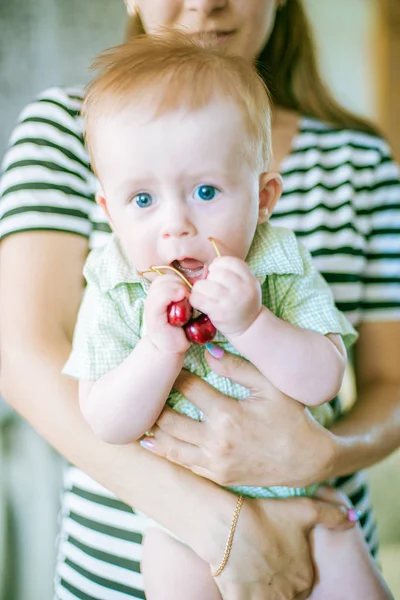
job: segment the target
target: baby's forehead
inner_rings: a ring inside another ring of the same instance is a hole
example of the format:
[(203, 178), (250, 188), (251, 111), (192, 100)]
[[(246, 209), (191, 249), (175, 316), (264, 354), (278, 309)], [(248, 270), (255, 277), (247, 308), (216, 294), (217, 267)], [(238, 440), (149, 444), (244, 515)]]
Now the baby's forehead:
[[(224, 136), (227, 141), (236, 135), (244, 142), (248, 136), (245, 119), (237, 106), (229, 100), (223, 101), (218, 99), (195, 109), (184, 106), (165, 108), (161, 111), (156, 104), (152, 105), (145, 103), (129, 103), (117, 110), (108, 111), (101, 115), (92, 123), (91, 130), (92, 137), (99, 139), (104, 143), (107, 139), (124, 138), (131, 136), (138, 136), (137, 140), (144, 137), (160, 136), (159, 137), (169, 136), (172, 143), (175, 134), (179, 134), (179, 139), (189, 141), (191, 133), (200, 139), (209, 134), (217, 136)], [(188, 136), (181, 135), (186, 131), (188, 132)]]
[(129, 94), (122, 98), (110, 98), (99, 105), (91, 120), (95, 127), (97, 122), (104, 125), (109, 119), (118, 120), (134, 119), (138, 122), (151, 122), (166, 116), (179, 115), (182, 120), (197, 114), (209, 112), (213, 114), (218, 110), (225, 111), (231, 115), (236, 114), (244, 122), (249, 115), (247, 107), (236, 99), (218, 91), (209, 96), (201, 98), (189, 97), (182, 98), (172, 97), (158, 93), (159, 89), (157, 87), (153, 89), (143, 90), (140, 94), (136, 92)]
[(237, 103), (228, 98), (215, 97), (203, 106), (193, 107), (184, 105), (172, 106), (161, 106), (156, 102), (146, 102), (143, 98), (114, 107), (110, 106), (90, 122), (90, 136), (94, 145), (99, 141), (106, 143), (108, 139), (123, 138), (136, 135), (138, 140), (144, 137), (170, 135), (187, 130), (192, 132), (197, 137), (201, 138), (208, 133), (226, 137), (227, 141), (232, 138), (228, 133), (234, 132), (236, 136), (240, 136), (243, 145), (250, 136), (246, 123), (246, 119)]
[[(96, 163), (99, 153), (119, 152), (118, 143), (124, 143), (128, 150), (136, 154), (136, 146), (153, 139), (155, 150), (160, 140), (167, 136), (172, 140), (178, 136), (179, 142), (189, 152), (193, 151), (193, 144), (200, 143), (220, 146), (222, 139), (226, 146), (221, 151), (237, 151), (247, 160), (251, 162), (258, 161), (265, 162), (263, 148), (260, 142), (262, 127), (256, 131), (247, 107), (241, 105), (239, 101), (222, 93), (216, 93), (192, 103), (188, 97), (181, 101), (174, 98), (164, 98), (154, 94), (138, 94), (134, 93), (116, 100), (109, 99), (97, 108), (96, 113), (91, 114), (88, 139), (91, 153)], [(146, 147), (150, 159), (153, 152)], [(188, 136), (182, 134), (188, 131)]]
[(161, 180), (171, 180), (172, 174), (181, 180), (197, 175), (201, 178), (209, 174), (238, 172), (241, 163), (247, 162), (251, 152), (250, 139), (246, 134), (242, 115), (232, 103), (220, 103), (216, 102), (194, 111), (183, 108), (157, 115), (146, 106), (139, 112), (136, 106), (126, 106), (124, 109), (98, 119), (98, 126), (91, 136), (92, 150), (98, 170), (117, 173), (132, 171), (132, 175), (139, 176), (149, 179), (156, 174)]

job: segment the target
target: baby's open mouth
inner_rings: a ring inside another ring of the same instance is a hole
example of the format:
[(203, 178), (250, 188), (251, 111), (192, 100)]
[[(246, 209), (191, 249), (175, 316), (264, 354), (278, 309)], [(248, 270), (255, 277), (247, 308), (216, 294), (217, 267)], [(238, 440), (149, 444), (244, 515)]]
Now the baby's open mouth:
[(174, 260), (171, 264), (171, 266), (178, 270), (192, 285), (197, 280), (206, 278), (207, 274), (207, 265), (199, 260), (192, 258), (185, 258)]

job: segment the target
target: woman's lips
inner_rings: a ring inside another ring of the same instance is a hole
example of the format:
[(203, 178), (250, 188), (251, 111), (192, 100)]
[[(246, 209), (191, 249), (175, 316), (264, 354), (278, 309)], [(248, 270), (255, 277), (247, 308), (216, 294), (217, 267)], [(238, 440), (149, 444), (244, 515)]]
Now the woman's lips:
[(234, 31), (222, 32), (224, 31), (218, 32), (218, 31), (214, 33), (216, 34), (217, 40), (223, 42), (229, 39), (234, 33)]
[(213, 42), (217, 44), (226, 42), (235, 32), (234, 30), (227, 31), (217, 30), (210, 31), (205, 31), (197, 32), (191, 35), (192, 38), (200, 42), (204, 41), (208, 43), (213, 43)]

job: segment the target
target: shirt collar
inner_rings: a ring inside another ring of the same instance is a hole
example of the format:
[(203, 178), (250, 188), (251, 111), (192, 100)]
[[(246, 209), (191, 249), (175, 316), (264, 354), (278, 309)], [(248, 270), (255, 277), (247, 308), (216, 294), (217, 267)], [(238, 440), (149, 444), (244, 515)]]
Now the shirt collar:
[(296, 275), (300, 275), (304, 274), (304, 268), (297, 241), (294, 233), (286, 228), (272, 226), (267, 222), (257, 227), (256, 233), (248, 255), (246, 261), (252, 272), (262, 285), (268, 276), (275, 274), (286, 275), (292, 274)]
[[(268, 222), (257, 227), (256, 233), (248, 255), (246, 261), (252, 272), (262, 285), (268, 276), (275, 274), (289, 274), (302, 275), (304, 271), (303, 262), (299, 252), (297, 241), (293, 232), (284, 228), (272, 227)], [(119, 285), (127, 283), (140, 284), (146, 293), (150, 286), (150, 282), (144, 277), (139, 275), (138, 271), (131, 265), (122, 248), (116, 236), (112, 234), (111, 240), (103, 247), (93, 251), (89, 257), (85, 271), (86, 277), (89, 281), (91, 271), (95, 270), (101, 273), (99, 284), (102, 292), (107, 293)]]
[(97, 273), (102, 275), (95, 277), (102, 293), (106, 293), (123, 284), (130, 283), (140, 285), (146, 293), (150, 286), (150, 282), (137, 271), (132, 265), (126, 255), (116, 235), (113, 233), (107, 243), (103, 246), (92, 251), (88, 259), (84, 270), (84, 274), (88, 282), (91, 278), (91, 274)]

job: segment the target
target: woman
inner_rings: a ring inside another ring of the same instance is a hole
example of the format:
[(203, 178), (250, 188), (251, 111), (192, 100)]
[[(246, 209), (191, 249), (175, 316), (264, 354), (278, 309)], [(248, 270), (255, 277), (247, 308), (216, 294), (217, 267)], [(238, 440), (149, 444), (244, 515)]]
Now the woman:
[[(300, 0), (180, 0), (127, 0), (135, 31), (182, 26), (192, 32), (215, 31), (217, 39), (231, 51), (263, 62), (275, 104), (273, 131), (276, 163), (284, 176), (285, 192), (275, 216), (275, 222), (295, 229), (313, 253), (319, 267), (331, 285), (339, 306), (357, 326), (360, 334), (355, 359), (359, 397), (356, 407), (329, 432), (318, 427), (297, 403), (276, 393), (250, 365), (239, 365), (228, 356), (213, 367), (254, 390), (254, 397), (239, 405), (188, 376), (182, 378), (181, 391), (209, 417), (188, 433), (188, 424), (165, 411), (153, 440), (147, 440), (147, 448), (169, 457), (168, 462), (134, 445), (114, 448), (95, 440), (80, 418), (75, 383), (59, 375), (69, 353), (73, 328), (82, 293), (82, 266), (89, 247), (101, 243), (108, 230), (93, 202), (95, 184), (84, 148), (79, 113), (82, 90), (50, 90), (23, 112), (4, 163), (2, 202), (1, 296), (2, 390), (6, 399), (75, 465), (66, 472), (56, 589), (57, 598), (144, 598), (138, 569), (141, 524), (138, 516), (83, 472), (87, 473), (121, 499), (152, 517), (185, 541), (210, 565), (219, 565), (236, 499), (215, 484), (303, 485), (341, 475), (336, 482), (363, 512), (361, 521), (372, 550), (377, 546), (366, 486), (361, 475), (347, 475), (380, 460), (397, 446), (399, 435), (398, 385), (400, 293), (394, 257), (400, 241), (391, 235), (398, 227), (399, 176), (383, 141), (375, 137), (370, 126), (339, 108), (320, 85)], [(308, 531), (317, 523), (338, 527), (346, 521), (338, 507), (310, 499), (246, 502), (240, 517), (230, 560), (218, 582), (225, 598), (306, 598), (312, 585), (312, 568), (308, 551)], [(260, 402), (270, 404), (268, 419), (261, 417)], [(173, 461), (186, 465), (195, 473), (177, 466)], [(174, 500), (185, 495), (184, 505)]]

